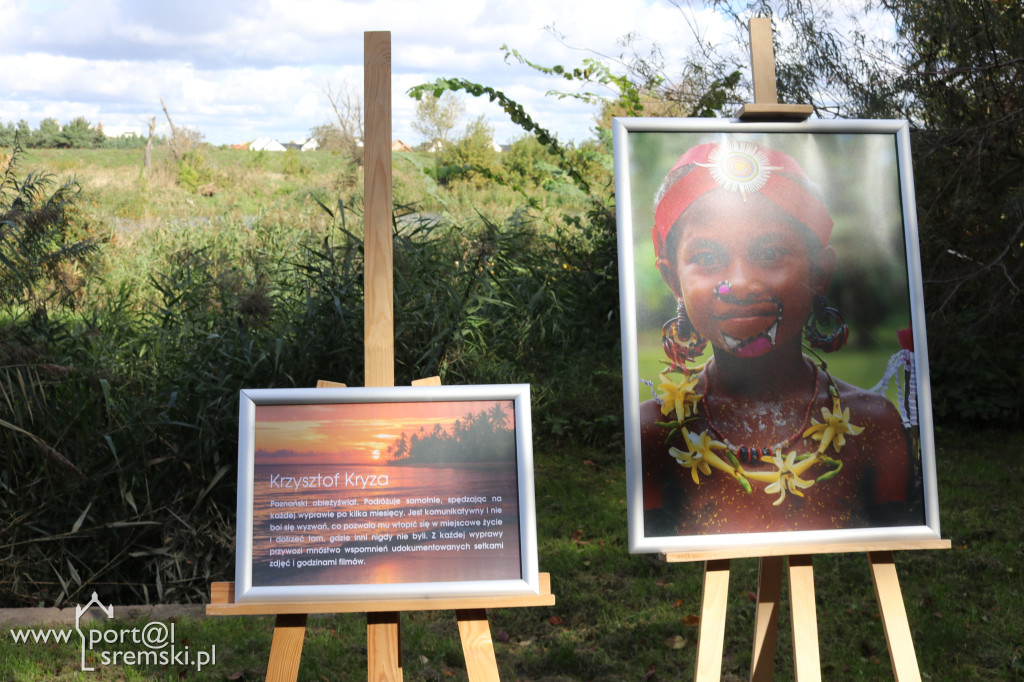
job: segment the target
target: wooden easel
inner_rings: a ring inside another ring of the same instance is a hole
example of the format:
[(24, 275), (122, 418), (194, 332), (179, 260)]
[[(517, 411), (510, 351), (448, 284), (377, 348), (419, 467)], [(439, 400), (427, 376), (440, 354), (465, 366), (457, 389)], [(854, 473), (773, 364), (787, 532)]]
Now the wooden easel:
[[(367, 613), (368, 680), (394, 682), (402, 680), (400, 625), (400, 612), (423, 610), (455, 610), (469, 678), (473, 681), (497, 681), (499, 677), (486, 609), (554, 605), (549, 573), (539, 574), (539, 595), (346, 601), (336, 602), (234, 603), (234, 582), (220, 582), (211, 584), (211, 602), (206, 609), (207, 615), (276, 615), (266, 680), (294, 682), (297, 678), (308, 613)], [(368, 32), (364, 34), (364, 96), (365, 100), (364, 179), (365, 213), (364, 219), (365, 289), (364, 320), (365, 385), (377, 387), (394, 386), (391, 130), (390, 32)], [(412, 382), (416, 385), (440, 385), (439, 376)], [(318, 387), (344, 385), (326, 381), (319, 381)]]
[[(892, 555), (894, 550), (951, 548), (950, 540), (868, 542), (800, 547), (800, 555), (788, 555), (788, 566), (795, 679), (801, 682), (821, 680), (821, 675), (813, 578), (812, 555), (824, 553), (866, 552), (896, 681), (900, 682), (921, 681), (909, 625)], [(760, 557), (757, 600), (750, 681), (765, 682), (773, 678), (784, 557), (790, 553), (787, 547), (753, 547), (717, 552), (670, 553), (662, 556), (666, 562), (706, 561), (695, 679), (699, 682), (719, 681), (723, 654), (730, 559)], [(778, 104), (770, 18), (755, 18), (750, 21), (751, 57), (755, 102), (745, 104), (736, 116), (745, 121), (799, 121), (807, 119), (814, 110), (810, 105)]]
[(276, 615), (266, 680), (276, 682), (294, 682), (297, 678), (308, 614), (315, 613), (367, 613), (367, 630), (368, 680), (402, 680), (400, 621), (400, 612), (455, 610), (469, 681), (499, 681), (497, 664), (486, 609), (553, 605), (556, 601), (550, 590), (550, 576), (546, 573), (540, 573), (540, 594), (523, 596), (408, 599), (332, 602), (234, 603), (234, 582), (214, 582), (211, 587), (211, 603), (205, 608), (208, 616)]

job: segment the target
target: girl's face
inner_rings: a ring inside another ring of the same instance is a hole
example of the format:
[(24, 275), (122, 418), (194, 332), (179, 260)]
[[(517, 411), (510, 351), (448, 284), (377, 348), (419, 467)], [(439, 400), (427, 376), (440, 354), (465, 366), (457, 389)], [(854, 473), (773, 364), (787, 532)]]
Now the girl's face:
[(769, 200), (758, 194), (743, 196), (733, 192), (711, 191), (695, 201), (678, 220), (674, 229), (681, 230), (675, 263), (684, 304), (692, 324), (716, 349), (741, 357), (759, 357), (771, 352), (776, 346), (800, 339), (816, 293), (824, 293), (834, 264), (834, 253), (828, 246), (815, 257), (821, 261), (813, 264), (803, 232), (790, 217)]

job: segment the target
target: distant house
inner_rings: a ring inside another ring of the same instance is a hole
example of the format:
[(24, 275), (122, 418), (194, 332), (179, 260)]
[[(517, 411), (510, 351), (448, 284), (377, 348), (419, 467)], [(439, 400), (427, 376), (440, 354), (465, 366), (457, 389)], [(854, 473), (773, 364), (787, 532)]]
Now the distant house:
[(315, 139), (302, 140), (298, 142), (291, 142), (281, 143), (269, 137), (260, 137), (249, 144), (248, 148), (253, 151), (273, 151), (275, 152), (293, 150), (304, 151), (310, 151), (318, 148), (318, 144)]
[(102, 131), (107, 138), (118, 138), (125, 137), (129, 138), (134, 136), (143, 137), (144, 135), (142, 128), (135, 126), (105, 126), (101, 125)]
[(249, 146), (250, 151), (267, 151), (282, 152), (286, 150), (285, 146), (269, 137), (261, 137), (254, 140)]
[(401, 140), (397, 139), (392, 142), (392, 151), (407, 152), (413, 152), (412, 148)]

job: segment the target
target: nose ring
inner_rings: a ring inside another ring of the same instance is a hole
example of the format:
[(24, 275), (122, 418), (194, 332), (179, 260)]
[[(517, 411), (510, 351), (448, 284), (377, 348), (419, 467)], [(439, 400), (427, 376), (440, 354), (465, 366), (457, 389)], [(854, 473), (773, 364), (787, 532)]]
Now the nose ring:
[(723, 296), (728, 295), (731, 291), (731, 283), (727, 280), (719, 283), (713, 288), (713, 292), (716, 297), (720, 298)]

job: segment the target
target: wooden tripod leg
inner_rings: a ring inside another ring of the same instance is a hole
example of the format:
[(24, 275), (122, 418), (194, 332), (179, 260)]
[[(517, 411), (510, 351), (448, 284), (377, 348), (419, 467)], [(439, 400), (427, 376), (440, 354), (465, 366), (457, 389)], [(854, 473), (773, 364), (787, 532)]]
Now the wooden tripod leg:
[(780, 608), (781, 587), (783, 570), (783, 556), (772, 556), (760, 558), (752, 661), (750, 678), (751, 682), (769, 682), (773, 679), (774, 663), (777, 646), (778, 623)]
[(720, 680), (724, 641), (730, 562), (727, 558), (705, 561), (705, 571), (695, 679), (699, 682)]
[(920, 682), (921, 678), (903, 599), (891, 551), (867, 552), (877, 601), (883, 624), (892, 665), (896, 682)]
[(456, 610), (458, 624), (468, 675), (469, 682), (497, 682), (499, 678), (496, 658), (485, 608), (478, 609), (462, 609)]
[(307, 620), (307, 614), (278, 614), (276, 618), (266, 678), (267, 682), (293, 682), (297, 679)]
[(399, 612), (373, 612), (367, 614), (368, 680), (372, 682), (401, 682), (403, 675), (401, 663), (401, 646)]
[(789, 556), (790, 599), (792, 612), (792, 623), (794, 654), (794, 665), (795, 681), (800, 682), (821, 681), (821, 675), (812, 564), (810, 555)]

